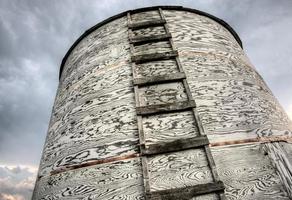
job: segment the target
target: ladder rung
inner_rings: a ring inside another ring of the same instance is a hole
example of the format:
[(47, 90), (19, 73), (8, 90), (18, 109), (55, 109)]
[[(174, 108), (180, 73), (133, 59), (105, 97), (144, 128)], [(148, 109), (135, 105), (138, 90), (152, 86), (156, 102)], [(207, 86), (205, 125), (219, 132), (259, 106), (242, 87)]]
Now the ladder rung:
[(170, 112), (184, 110), (195, 107), (195, 103), (192, 99), (191, 101), (183, 101), (174, 103), (164, 104), (152, 105), (137, 107), (137, 114), (140, 115), (148, 115), (152, 114)]
[(173, 58), (179, 55), (177, 51), (171, 51), (169, 52), (159, 53), (147, 54), (137, 55), (133, 55), (131, 58), (132, 62), (138, 63), (142, 63), (147, 62), (159, 60), (165, 60)]
[(157, 19), (159, 20), (154, 20), (142, 22), (136, 22), (128, 24), (128, 28), (132, 29), (132, 30), (144, 28), (156, 26), (158, 26), (162, 25), (166, 23), (166, 20), (162, 19)]
[(151, 144), (147, 145), (143, 144), (143, 148), (141, 148), (142, 152), (141, 151), (142, 155), (152, 155), (156, 154), (165, 153), (176, 151), (184, 150), (192, 148), (196, 148), (204, 146), (209, 144), (209, 141), (206, 135), (202, 135), (204, 136), (199, 136), (191, 138), (179, 139), (174, 141), (168, 142), (164, 142), (156, 144)]
[(177, 72), (179, 73), (174, 73), (166, 74), (162, 76), (154, 76), (142, 78), (135, 78), (133, 81), (135, 86), (136, 85), (142, 86), (145, 85), (156, 84), (161, 83), (174, 81), (184, 79), (186, 78), (186, 76), (184, 72)]
[(141, 36), (130, 38), (130, 43), (134, 44), (135, 45), (139, 45), (152, 42), (164, 41), (169, 39), (170, 37), (171, 39), (171, 35), (169, 34), (163, 34), (161, 35), (145, 36)]
[(191, 199), (196, 196), (205, 194), (216, 193), (223, 193), (225, 188), (223, 183), (222, 181), (218, 181), (218, 182), (203, 184), (196, 185), (192, 186), (188, 186), (183, 188), (176, 188), (158, 191), (150, 192), (146, 193), (148, 199), (164, 199), (187, 200)]

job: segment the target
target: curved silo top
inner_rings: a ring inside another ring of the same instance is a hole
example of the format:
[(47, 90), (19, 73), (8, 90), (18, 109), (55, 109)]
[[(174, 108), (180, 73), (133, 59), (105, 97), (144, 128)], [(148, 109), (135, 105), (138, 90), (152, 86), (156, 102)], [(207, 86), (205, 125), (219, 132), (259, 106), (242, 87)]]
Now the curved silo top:
[(69, 49), (63, 59), (61, 63), (59, 75), (59, 77), (61, 77), (63, 68), (68, 57), (74, 48), (81, 40), (94, 31), (98, 28), (108, 23), (121, 17), (126, 16), (128, 12), (135, 13), (144, 12), (146, 11), (157, 10), (158, 8), (170, 10), (178, 10), (190, 12), (195, 13), (199, 15), (205, 16), (217, 22), (227, 29), (234, 37), (240, 46), (242, 47), (242, 42), (239, 36), (238, 35), (230, 25), (223, 20), (216, 17), (212, 15), (202, 11), (190, 8), (188, 8), (180, 6), (156, 6), (152, 7), (146, 7), (133, 10), (129, 10), (118, 14), (104, 20), (104, 21), (100, 22), (94, 26), (84, 32), (73, 44)]
[(60, 72), (60, 81), (54, 105), (41, 161), (33, 199), (151, 199), (193, 199), (274, 199), (279, 198), (288, 200), (291, 195), (291, 164), (289, 158), (292, 125), (287, 116), (269, 89), (243, 52), (241, 42), (234, 30), (222, 20), (201, 11), (177, 6), (158, 6), (127, 11), (112, 17), (98, 24), (87, 31), (73, 44), (62, 61)]

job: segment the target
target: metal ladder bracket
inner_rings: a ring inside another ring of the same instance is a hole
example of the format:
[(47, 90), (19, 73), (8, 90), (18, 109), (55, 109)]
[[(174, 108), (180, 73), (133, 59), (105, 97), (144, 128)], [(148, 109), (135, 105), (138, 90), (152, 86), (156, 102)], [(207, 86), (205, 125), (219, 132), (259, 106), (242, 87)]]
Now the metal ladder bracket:
[(147, 193), (146, 192), (147, 198), (147, 199), (152, 200), (188, 200), (194, 197), (195, 196), (206, 194), (215, 193), (222, 193), (225, 189), (224, 185), (222, 181), (218, 181), (218, 182), (203, 184), (196, 185), (183, 188), (177, 188), (151, 192)]
[(170, 34), (163, 34), (159, 35), (145, 36), (138, 36), (130, 38), (130, 43), (134, 44), (135, 45), (139, 45), (153, 42), (157, 42), (164, 41), (168, 40), (171, 36)]
[(166, 20), (162, 19), (160, 19), (158, 20), (149, 21), (141, 22), (132, 23), (128, 24), (128, 28), (133, 29), (131, 30), (135, 30), (145, 28), (157, 26), (160, 26), (166, 23)]

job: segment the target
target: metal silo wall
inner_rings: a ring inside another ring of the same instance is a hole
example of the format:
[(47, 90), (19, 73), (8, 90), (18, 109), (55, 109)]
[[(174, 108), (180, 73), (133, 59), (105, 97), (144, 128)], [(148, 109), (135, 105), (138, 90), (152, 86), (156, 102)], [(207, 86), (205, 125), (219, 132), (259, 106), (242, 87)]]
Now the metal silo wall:
[[(175, 11), (165, 11), (175, 45), (179, 52), (179, 58), (186, 73), (191, 92), (196, 102), (198, 112), (205, 131), (213, 147), (212, 151), (221, 180), (225, 183), (227, 199), (259, 199), (263, 198), (270, 199), (288, 199), (286, 192), (290, 193), (291, 198), (291, 157), (289, 161), (288, 156), (291, 152), (291, 145), (287, 141), (291, 143), (291, 135), (292, 125), (286, 114), (261, 77), (256, 71), (243, 51), (234, 38), (224, 27), (204, 16), (197, 16), (193, 13)], [(285, 141), (281, 143), (276, 141)]]
[[(139, 139), (134, 91), (127, 17), (124, 15), (99, 27), (82, 39), (71, 52), (65, 63), (53, 109), (34, 194), (33, 199), (145, 199), (143, 173), (139, 148)], [(208, 17), (184, 10), (170, 10), (164, 9), (163, 12), (183, 69), (203, 127), (209, 139), (212, 152), (220, 179), (224, 182), (226, 199), (289, 199), (284, 175), (278, 172), (281, 168), (276, 164), (277, 151), (292, 152), (292, 147), (285, 142), (291, 135), (292, 126), (285, 113), (262, 79), (251, 64), (233, 35), (225, 27)], [(202, 150), (190, 149), (149, 159), (150, 172), (150, 189), (157, 192), (163, 188), (173, 188), (205, 183), (213, 181), (206, 159), (202, 157)], [(192, 135), (198, 135), (198, 128), (190, 111), (183, 111), (142, 118), (146, 141), (166, 141), (175, 138), (188, 138)], [(138, 94), (142, 106), (183, 101), (188, 97), (180, 81), (142, 87)], [(134, 71), (138, 78), (149, 76), (162, 76), (166, 74), (179, 72), (172, 59), (138, 64)], [(168, 51), (171, 45), (167, 42), (162, 41), (154, 44), (144, 44), (136, 48), (136, 54), (151, 53), (162, 53)], [(158, 20), (157, 9), (153, 11), (139, 12), (132, 15), (132, 21)], [(163, 34), (165, 30), (159, 26), (132, 31), (135, 36), (142, 36)], [(214, 193), (194, 197), (191, 199), (219, 199), (219, 195)], [(173, 164), (171, 159), (177, 159)]]

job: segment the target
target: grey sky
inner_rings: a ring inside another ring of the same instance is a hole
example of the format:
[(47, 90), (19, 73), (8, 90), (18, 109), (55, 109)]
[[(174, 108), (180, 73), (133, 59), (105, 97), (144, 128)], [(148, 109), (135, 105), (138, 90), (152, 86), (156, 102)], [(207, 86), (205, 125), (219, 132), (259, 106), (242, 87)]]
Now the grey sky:
[[(197, 9), (213, 14), (229, 23), (241, 37), (245, 51), (286, 111), (292, 118), (292, 94), (290, 86), (292, 85), (292, 0), (242, 0), (238, 1), (230, 0), (210, 0), (182, 1), (160, 0), (154, 1), (122, 0), (118, 1), (112, 0), (101, 1), (53, 0), (49, 1), (31, 0), (0, 0), (0, 7), (0, 188), (5, 178), (10, 177), (11, 184), (0, 191), (0, 199), (8, 198), (2, 195), (13, 195), (14, 200), (28, 198), (28, 192), (13, 187), (13, 182), (26, 181), (34, 182), (31, 178), (35, 173), (40, 157), (47, 129), (52, 106), (58, 82), (59, 65), (63, 56), (76, 39), (87, 29), (104, 19), (125, 10), (154, 5), (180, 5)], [(19, 176), (10, 176), (14, 169), (21, 171)]]

